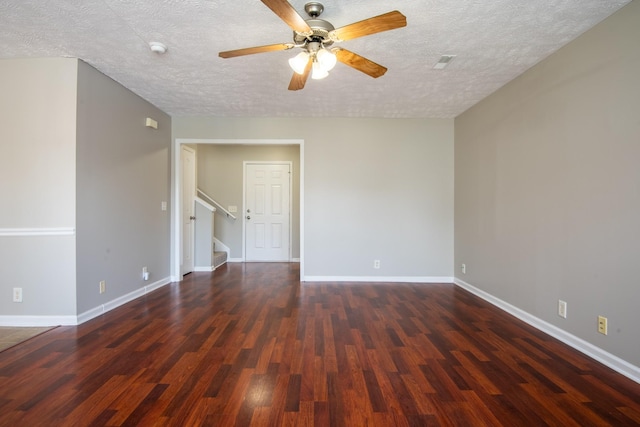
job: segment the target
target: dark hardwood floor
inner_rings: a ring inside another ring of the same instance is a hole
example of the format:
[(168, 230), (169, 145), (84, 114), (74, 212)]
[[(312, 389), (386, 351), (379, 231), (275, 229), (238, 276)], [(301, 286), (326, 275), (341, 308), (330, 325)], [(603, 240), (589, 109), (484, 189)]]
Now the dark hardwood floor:
[(149, 425), (208, 426), (566, 426), (640, 425), (640, 385), (618, 374), (552, 338), (541, 333), (452, 284), (415, 284), (315, 283), (299, 284), (299, 264), (255, 264), (229, 264), (212, 273), (196, 273), (77, 327), (59, 327), (0, 353), (0, 426), (145, 426)]

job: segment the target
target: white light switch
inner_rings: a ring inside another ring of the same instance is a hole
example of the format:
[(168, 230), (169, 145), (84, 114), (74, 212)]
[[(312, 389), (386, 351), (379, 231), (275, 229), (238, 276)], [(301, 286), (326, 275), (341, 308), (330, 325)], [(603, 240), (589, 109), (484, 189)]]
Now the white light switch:
[(166, 201), (162, 201), (161, 204), (161, 209), (162, 211), (166, 211), (167, 209), (167, 203)]
[(229, 206), (228, 209), (229, 212), (232, 213), (236, 213), (237, 211), (237, 206)]

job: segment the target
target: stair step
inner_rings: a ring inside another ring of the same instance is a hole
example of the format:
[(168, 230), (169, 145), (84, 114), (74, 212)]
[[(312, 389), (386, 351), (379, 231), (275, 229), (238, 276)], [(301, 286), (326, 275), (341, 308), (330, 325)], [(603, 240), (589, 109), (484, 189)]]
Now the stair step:
[(217, 267), (227, 262), (227, 252), (221, 251), (216, 251), (215, 250), (213, 259), (214, 263), (214, 267)]

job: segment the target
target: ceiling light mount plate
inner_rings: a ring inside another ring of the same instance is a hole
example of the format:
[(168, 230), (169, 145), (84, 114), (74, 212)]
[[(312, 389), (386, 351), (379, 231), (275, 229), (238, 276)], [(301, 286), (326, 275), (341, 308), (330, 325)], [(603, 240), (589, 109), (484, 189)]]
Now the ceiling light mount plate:
[(151, 51), (160, 55), (166, 53), (167, 49), (167, 46), (162, 43), (158, 42), (150, 42), (149, 45)]
[(315, 18), (316, 18), (321, 15), (324, 10), (324, 6), (321, 3), (317, 2), (310, 2), (305, 4), (305, 11), (310, 17)]

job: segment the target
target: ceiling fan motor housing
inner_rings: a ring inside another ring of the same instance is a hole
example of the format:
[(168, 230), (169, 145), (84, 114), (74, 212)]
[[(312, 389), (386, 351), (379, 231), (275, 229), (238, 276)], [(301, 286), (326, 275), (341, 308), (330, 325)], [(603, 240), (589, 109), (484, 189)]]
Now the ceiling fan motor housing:
[(322, 44), (326, 47), (332, 45), (334, 41), (329, 37), (329, 33), (336, 29), (333, 25), (327, 21), (321, 19), (314, 18), (306, 20), (306, 21), (312, 31), (312, 35), (307, 35), (294, 31), (294, 41), (297, 45), (304, 44), (307, 42), (312, 41), (318, 42)]

